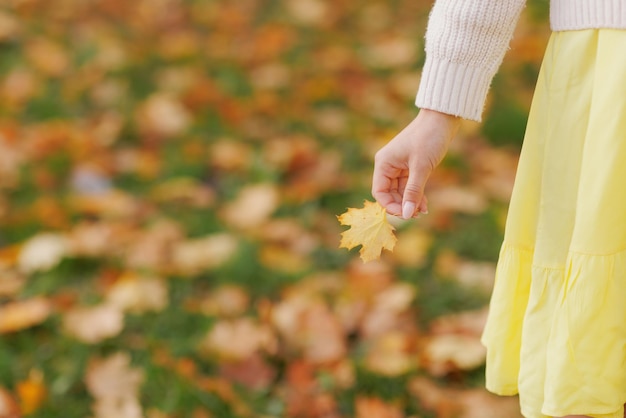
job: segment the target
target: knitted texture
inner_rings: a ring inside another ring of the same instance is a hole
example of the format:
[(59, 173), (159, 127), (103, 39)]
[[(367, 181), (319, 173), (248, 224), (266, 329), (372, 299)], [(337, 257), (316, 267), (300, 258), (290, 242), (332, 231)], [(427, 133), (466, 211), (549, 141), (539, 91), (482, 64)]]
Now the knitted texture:
[(552, 0), (550, 13), (551, 27), (553, 31), (574, 30), (582, 29), (601, 28), (626, 29), (626, 1), (622, 0)]
[[(416, 101), (417, 107), (430, 109), (480, 122), (490, 84), (501, 63), (506, 52), (520, 14), (526, 0), (437, 0), (432, 8), (426, 33), (426, 57)], [(552, 30), (570, 30), (596, 28), (626, 28), (626, 0), (552, 0), (550, 6), (551, 24)]]
[(473, 120), (480, 120), (486, 96), (492, 79), (502, 60), (515, 27), (516, 22), (524, 4), (524, 0), (438, 0), (434, 5), (430, 15), (426, 36), (426, 59), (416, 103), (419, 107), (427, 108)]

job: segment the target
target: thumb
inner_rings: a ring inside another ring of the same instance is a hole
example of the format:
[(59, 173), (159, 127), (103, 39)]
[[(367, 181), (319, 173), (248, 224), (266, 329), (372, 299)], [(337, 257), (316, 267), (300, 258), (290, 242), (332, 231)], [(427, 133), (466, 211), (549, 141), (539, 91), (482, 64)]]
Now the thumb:
[(425, 185), (431, 170), (414, 168), (415, 169), (410, 170), (408, 180), (404, 190), (402, 204), (402, 218), (407, 219), (412, 218), (415, 214), (418, 208), (418, 204), (422, 207), (422, 202), (424, 198), (424, 193)]

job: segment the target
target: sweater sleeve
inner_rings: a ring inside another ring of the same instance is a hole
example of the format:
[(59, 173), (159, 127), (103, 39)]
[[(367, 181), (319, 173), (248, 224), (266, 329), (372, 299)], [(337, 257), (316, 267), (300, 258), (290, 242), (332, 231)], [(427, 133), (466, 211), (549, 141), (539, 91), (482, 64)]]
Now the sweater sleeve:
[(525, 0), (437, 0), (431, 12), (426, 33), (426, 57), (416, 101), (417, 107), (430, 109), (477, 121), (481, 120), (484, 105), (491, 82), (504, 57), (521, 11), (525, 5)]

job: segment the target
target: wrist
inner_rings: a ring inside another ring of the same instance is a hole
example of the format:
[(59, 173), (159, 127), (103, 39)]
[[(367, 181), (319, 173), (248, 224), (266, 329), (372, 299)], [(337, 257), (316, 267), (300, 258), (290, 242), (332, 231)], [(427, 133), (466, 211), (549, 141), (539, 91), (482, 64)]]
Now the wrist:
[(430, 120), (436, 123), (443, 123), (450, 126), (457, 126), (461, 124), (462, 118), (457, 116), (441, 112), (434, 110), (421, 108), (416, 119), (418, 118)]

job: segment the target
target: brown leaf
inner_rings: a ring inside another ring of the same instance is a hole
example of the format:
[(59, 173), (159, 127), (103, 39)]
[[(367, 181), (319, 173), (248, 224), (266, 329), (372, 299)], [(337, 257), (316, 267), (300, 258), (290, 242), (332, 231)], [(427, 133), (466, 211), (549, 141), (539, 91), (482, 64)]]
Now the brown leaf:
[(20, 21), (14, 16), (4, 11), (0, 11), (0, 41), (5, 41), (11, 39), (17, 35), (20, 31)]
[(432, 245), (433, 239), (432, 234), (422, 229), (412, 228), (400, 232), (398, 235), (398, 241), (391, 256), (393, 260), (403, 266), (413, 268), (419, 268), (423, 266), (427, 260), (427, 256)]
[(203, 82), (201, 69), (195, 66), (192, 65), (188, 66), (165, 67), (157, 71), (155, 76), (155, 80), (159, 90), (163, 92), (177, 96), (184, 93), (190, 89), (195, 89), (199, 83)]
[(435, 270), (439, 276), (453, 279), (462, 285), (482, 291), (489, 295), (492, 289), (495, 276), (495, 271), (496, 267), (495, 263), (489, 262), (481, 262), (462, 258), (452, 251), (444, 250), (439, 253), (435, 262)]
[(400, 313), (409, 309), (416, 295), (416, 290), (415, 286), (409, 283), (395, 283), (376, 295), (374, 302), (374, 309)]
[(387, 376), (398, 376), (406, 373), (415, 367), (416, 363), (416, 356), (413, 351), (411, 338), (409, 335), (395, 331), (379, 336), (372, 342), (372, 346), (368, 351), (365, 361), (365, 366), (373, 372)]
[(22, 289), (26, 282), (26, 280), (23, 276), (16, 272), (10, 269), (2, 267), (1, 255), (0, 257), (0, 297), (8, 297), (15, 296)]
[(0, 417), (7, 418), (19, 418), (21, 415), (21, 411), (15, 398), (9, 391), (4, 388), (5, 387), (0, 386)]
[(488, 207), (489, 202), (484, 195), (481, 190), (458, 186), (449, 186), (433, 190), (428, 194), (429, 205), (433, 210), (442, 211), (447, 211), (471, 214), (475, 215), (483, 213)]
[(175, 243), (172, 249), (172, 262), (174, 270), (179, 273), (187, 275), (199, 274), (203, 271), (216, 268), (229, 261), (238, 249), (239, 243), (233, 234), (226, 233), (218, 233), (204, 237), (192, 239)]
[(481, 187), (491, 196), (503, 202), (509, 203), (513, 187), (516, 173), (517, 163), (519, 159), (519, 152), (513, 152), (509, 150), (481, 145), (465, 155), (471, 155), (470, 159), (474, 179), (474, 183)]
[(388, 287), (394, 282), (395, 278), (394, 272), (391, 265), (381, 261), (365, 263), (354, 261), (348, 265), (347, 270), (348, 275), (347, 280), (349, 287), (350, 293), (361, 299), (369, 301), (376, 297), (378, 294)]
[(519, 409), (519, 399), (515, 397), (501, 397), (489, 393), (484, 389), (454, 389), (439, 386), (429, 379), (424, 377), (417, 377), (410, 381), (408, 387), (410, 393), (418, 399), (424, 408), (435, 413), (438, 418), (499, 418), (503, 417), (518, 418), (522, 416)]
[(259, 260), (263, 266), (276, 271), (291, 274), (298, 274), (311, 268), (311, 261), (307, 255), (297, 252), (290, 248), (281, 245), (267, 244), (260, 249), (259, 256)]
[(122, 351), (105, 358), (93, 358), (88, 365), (85, 375), (85, 381), (88, 391), (95, 400), (93, 407), (95, 418), (142, 418), (142, 411), (138, 396), (140, 387), (143, 381), (143, 372), (136, 368), (132, 368), (130, 364), (130, 356)]
[(362, 320), (360, 330), (365, 338), (373, 338), (395, 330), (413, 331), (415, 326), (412, 320), (407, 316), (415, 296), (415, 287), (407, 283), (396, 283), (381, 291), (374, 297), (371, 307), (365, 314)]
[(320, 304), (316, 304), (305, 312), (301, 325), (303, 333), (303, 339), (304, 357), (314, 363), (327, 363), (339, 360), (345, 355), (347, 351), (346, 338), (345, 333), (337, 317), (324, 305)]
[(423, 366), (434, 376), (442, 376), (450, 372), (460, 370), (472, 370), (484, 364), (486, 356), (486, 348), (480, 343), (480, 337), (457, 334), (442, 334), (429, 337), (423, 349)]
[(327, 3), (321, 0), (287, 0), (286, 5), (287, 9), (290, 14), (297, 22), (308, 25), (315, 26), (319, 26), (328, 20), (328, 15), (330, 8)]
[(187, 109), (174, 97), (163, 94), (155, 94), (150, 97), (138, 108), (136, 117), (140, 130), (148, 134), (152, 134), (164, 137), (170, 137), (179, 135), (185, 132), (191, 124), (192, 120), (191, 116)]
[(457, 401), (458, 391), (453, 389), (440, 387), (431, 380), (422, 376), (411, 379), (408, 385), (408, 390), (419, 402), (422, 407), (429, 411), (433, 411), (438, 418), (457, 418), (460, 412), (461, 407)]
[(431, 323), (429, 336), (423, 340), (424, 346), (422, 347), (423, 367), (435, 376), (441, 376), (451, 372), (458, 371), (472, 370), (484, 364), (486, 351), (480, 340), (487, 316), (488, 309), (486, 307), (482, 309), (441, 316)]
[(251, 147), (247, 144), (230, 139), (221, 139), (211, 144), (208, 157), (211, 165), (217, 169), (227, 171), (246, 171), (252, 163), (253, 159), (253, 155)]
[(296, 360), (287, 364), (285, 381), (286, 383), (284, 396), (286, 403), (286, 416), (297, 418), (339, 418), (336, 401), (332, 395), (323, 391), (320, 387), (315, 375), (316, 371), (315, 366), (303, 360)]
[(499, 418), (503, 417), (512, 418), (522, 418), (519, 406), (519, 399), (516, 397), (502, 397), (489, 393), (483, 389), (474, 389), (462, 392), (458, 399), (461, 405), (462, 413), (459, 418)]
[(126, 218), (134, 216), (138, 212), (140, 203), (139, 200), (122, 190), (112, 189), (108, 191), (91, 195), (77, 195), (73, 196), (70, 202), (74, 210), (83, 213), (105, 218)]
[(480, 309), (471, 311), (466, 311), (458, 313), (445, 315), (439, 317), (430, 324), (430, 330), (432, 334), (459, 334), (477, 337), (481, 336), (487, 319), (488, 311), (488, 306)]
[(282, 218), (280, 219), (273, 219), (264, 224), (259, 233), (261, 238), (265, 241), (282, 246), (287, 247), (295, 253), (303, 254), (308, 254), (317, 248), (318, 243), (314, 233), (303, 226), (301, 220), (294, 218)]
[(108, 291), (106, 297), (107, 302), (123, 311), (138, 313), (153, 311), (157, 312), (162, 310), (168, 305), (168, 289), (164, 280), (155, 277), (141, 276), (131, 273), (126, 273), (114, 283), (114, 284)]
[(37, 93), (40, 88), (40, 83), (36, 76), (30, 71), (26, 69), (14, 69), (7, 74), (2, 83), (1, 88), (1, 93), (4, 100), (13, 105), (19, 106), (29, 100)]
[(204, 298), (200, 304), (200, 309), (204, 314), (214, 316), (237, 316), (246, 312), (250, 304), (250, 298), (247, 292), (243, 287), (235, 285), (223, 285), (211, 291), (208, 297)]
[(394, 70), (389, 81), (395, 94), (406, 99), (413, 99), (417, 90), (418, 90), (421, 78), (418, 72), (410, 70), (403, 72)]
[(159, 44), (159, 52), (165, 59), (173, 60), (192, 57), (198, 55), (200, 47), (198, 36), (194, 31), (181, 29), (182, 30), (170, 31), (164, 36)]
[(231, 226), (238, 229), (250, 229), (261, 226), (268, 219), (278, 206), (279, 202), (279, 194), (276, 185), (267, 183), (251, 185), (242, 188), (234, 201), (230, 202), (224, 206), (221, 212), (222, 218)]
[(0, 187), (14, 188), (20, 180), (20, 168), (25, 159), (23, 152), (17, 146), (7, 139), (4, 135), (0, 133)]
[(183, 241), (184, 233), (182, 226), (176, 221), (169, 219), (159, 219), (153, 223), (148, 229), (144, 229), (133, 235), (132, 242), (126, 246), (125, 256), (127, 264), (131, 267), (156, 271), (169, 269), (173, 267), (176, 250), (176, 246)]
[(71, 253), (77, 255), (89, 257), (103, 257), (114, 252), (118, 248), (116, 245), (116, 228), (111, 224), (104, 222), (82, 222), (74, 224), (72, 229), (69, 234)]
[(213, 203), (215, 199), (215, 195), (212, 190), (195, 179), (188, 177), (175, 177), (167, 180), (161, 183), (151, 191), (152, 198), (158, 202), (178, 202), (183, 204), (187, 204), (193, 207), (204, 208), (210, 207)]
[[(155, 408), (152, 408), (146, 411), (146, 418), (174, 418), (174, 415), (170, 415)], [(191, 418), (213, 418), (213, 416), (206, 413), (203, 417), (203, 415), (194, 416)]]
[(227, 361), (240, 361), (248, 359), (254, 354), (261, 351), (271, 353), (276, 351), (277, 343), (275, 336), (270, 328), (249, 318), (240, 318), (238, 319), (218, 321), (209, 332), (201, 344), (202, 349), (216, 355), (220, 358)]
[(127, 173), (136, 175), (144, 179), (153, 179), (158, 176), (162, 169), (163, 162), (156, 153), (148, 149), (121, 149), (115, 154), (116, 162), (116, 168), (121, 173)]
[(414, 40), (408, 37), (396, 36), (383, 37), (369, 44), (364, 50), (364, 58), (368, 65), (377, 68), (392, 68), (405, 67), (414, 63), (417, 56), (417, 45)]
[(62, 46), (48, 39), (43, 38), (39, 38), (29, 42), (26, 46), (26, 54), (28, 58), (34, 66), (36, 68), (47, 76), (59, 76), (67, 71), (69, 64), (69, 59), (67, 54)]
[(258, 90), (271, 90), (280, 88), (288, 85), (291, 75), (291, 69), (285, 64), (277, 61), (266, 63), (251, 72), (250, 81), (255, 87)]
[(482, 291), (486, 294), (489, 294), (493, 288), (495, 278), (496, 264), (491, 262), (486, 262), (466, 261), (461, 263), (456, 273), (456, 281), (467, 287), (477, 289)]
[(330, 107), (321, 109), (315, 112), (314, 116), (314, 120), (317, 130), (324, 134), (328, 135), (339, 136), (345, 133), (348, 127), (348, 118), (347, 111), (340, 107)]
[(52, 312), (52, 307), (50, 301), (42, 297), (36, 297), (36, 298), (10, 303), (0, 307), (0, 334), (19, 331), (39, 324), (43, 322), (49, 317)]
[(76, 307), (65, 313), (63, 320), (63, 325), (65, 332), (83, 342), (88, 343), (96, 343), (108, 338), (116, 336), (122, 331), (124, 324), (124, 316), (120, 308), (108, 303), (104, 303), (99, 305), (90, 307)]
[(334, 151), (328, 151), (324, 152), (320, 152), (316, 160), (309, 165), (305, 165), (291, 173), (291, 175), (286, 185), (285, 193), (288, 198), (297, 202), (304, 202), (312, 200), (328, 191), (340, 189), (346, 184), (342, 172), (342, 162), (341, 155)]
[(253, 390), (261, 390), (267, 388), (273, 381), (277, 373), (257, 352), (250, 357), (241, 361), (231, 362), (227, 362), (220, 364), (220, 375), (229, 380), (235, 382)]
[(114, 36), (107, 33), (99, 33), (96, 40), (97, 46), (96, 45), (97, 53), (92, 62), (99, 68), (106, 70), (118, 70), (125, 67), (129, 57), (127, 49), (123, 40), (119, 39)]
[(294, 135), (294, 136), (274, 138), (268, 141), (264, 144), (263, 155), (263, 160), (269, 165), (282, 172), (290, 174), (301, 170), (305, 167), (311, 166), (319, 159), (320, 151), (320, 144), (313, 138), (308, 136)]
[(338, 317), (332, 313), (324, 302), (315, 296), (299, 295), (295, 294), (277, 304), (272, 311), (272, 321), (281, 334), (289, 348), (298, 351), (309, 361), (313, 363), (325, 363), (339, 360), (345, 355), (347, 348), (345, 331)]
[(361, 396), (356, 397), (356, 418), (405, 418), (401, 408), (396, 405), (390, 404), (385, 402), (380, 398)]

